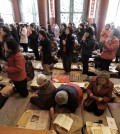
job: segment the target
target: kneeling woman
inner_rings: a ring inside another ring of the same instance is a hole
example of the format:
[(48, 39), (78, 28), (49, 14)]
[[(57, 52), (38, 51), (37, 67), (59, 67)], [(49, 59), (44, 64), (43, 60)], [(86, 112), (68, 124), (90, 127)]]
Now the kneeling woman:
[(3, 70), (7, 72), (8, 76), (13, 82), (15, 86), (15, 87), (18, 92), (22, 97), (26, 97), (28, 96), (27, 83), (27, 78), (25, 66), (25, 62), (26, 62), (21, 52), (20, 52), (17, 44), (13, 38), (7, 38), (4, 43), (5, 54), (6, 56), (7, 62), (8, 63), (4, 65)]
[(111, 99), (112, 95), (113, 87), (113, 83), (110, 81), (109, 80), (110, 77), (108, 73), (104, 71), (102, 71), (97, 77), (93, 77), (87, 89), (87, 91), (88, 95), (86, 100), (85, 100), (83, 104), (84, 104), (84, 108), (88, 111), (90, 112), (94, 112), (96, 116), (97, 114), (98, 116), (103, 114), (105, 109), (106, 109), (108, 102)]

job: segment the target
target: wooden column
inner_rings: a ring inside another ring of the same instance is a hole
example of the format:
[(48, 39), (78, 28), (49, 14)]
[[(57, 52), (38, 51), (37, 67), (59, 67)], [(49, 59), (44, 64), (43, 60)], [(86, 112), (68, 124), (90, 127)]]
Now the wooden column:
[(38, 0), (38, 4), (39, 16), (39, 20), (40, 24), (46, 27), (47, 29), (48, 16), (47, 12), (48, 8), (47, 4), (47, 0)]
[(96, 13), (95, 22), (97, 26), (98, 32), (98, 38), (99, 40), (100, 33), (104, 26), (105, 26), (105, 22), (107, 14), (108, 7), (109, 3), (109, 0), (97, 0), (97, 4)]
[(12, 0), (13, 8), (14, 13), (15, 17), (15, 22), (20, 22), (21, 20), (20, 11), (19, 7), (19, 3), (18, 0)]
[(51, 25), (54, 24), (55, 24), (55, 0), (48, 0), (49, 10), (49, 21)]
[(83, 15), (84, 13), (83, 17), (83, 21), (88, 21), (89, 9), (90, 0), (84, 0), (84, 10), (83, 8), (84, 12)]
[(55, 0), (55, 21), (59, 26), (60, 24), (60, 0)]

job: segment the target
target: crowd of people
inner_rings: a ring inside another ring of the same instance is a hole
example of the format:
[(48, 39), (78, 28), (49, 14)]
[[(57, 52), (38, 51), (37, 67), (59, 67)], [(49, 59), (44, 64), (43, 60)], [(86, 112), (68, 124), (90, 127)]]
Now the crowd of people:
[[(63, 22), (60, 27), (55, 23), (52, 27), (48, 22), (48, 28), (46, 28), (42, 25), (38, 26), (34, 23), (28, 24), (17, 24), (19, 23), (7, 25), (1, 24), (0, 27), (0, 58), (6, 61), (6, 64), (2, 67), (3, 71), (7, 71), (8, 76), (14, 84), (16, 89), (21, 96), (26, 97), (28, 96), (27, 83), (27, 77), (25, 65), (26, 62), (24, 56), (23, 56), (20, 48), (23, 48), (23, 52), (28, 52), (28, 48), (32, 49), (36, 60), (41, 60), (42, 66), (44, 70), (44, 74), (37, 75), (37, 82), (39, 86), (38, 93), (29, 100), (41, 109), (49, 109), (47, 110), (53, 109), (57, 105), (69, 108), (71, 112), (75, 112), (75, 111), (78, 106), (82, 101), (83, 97), (83, 93), (82, 89), (78, 86), (74, 84), (70, 84), (62, 85), (56, 89), (52, 83), (48, 81), (46, 75), (50, 75), (52, 73), (50, 65), (56, 63), (58, 58), (61, 58), (65, 74), (69, 74), (71, 70), (71, 65), (74, 58), (78, 61), (78, 56), (82, 56), (81, 57), (81, 61), (83, 65), (83, 69), (82, 73), (88, 75), (88, 67), (89, 60), (92, 56), (94, 50), (100, 51), (98, 56), (97, 54), (94, 61), (95, 63), (95, 68), (100, 70), (104, 70), (109, 71), (109, 67), (112, 61), (112, 60), (116, 58), (116, 62), (120, 62), (120, 47), (119, 45), (120, 31), (119, 27), (115, 28), (109, 24), (106, 24), (104, 29), (100, 32), (100, 40), (97, 39), (97, 29), (95, 24), (88, 25), (88, 22), (83, 22), (76, 28), (73, 22), (67, 25)], [(91, 80), (90, 84), (87, 89), (88, 94), (88, 98), (84, 102), (84, 106), (87, 111), (93, 111), (97, 115), (101, 115), (104, 111), (108, 102), (112, 95), (113, 83), (109, 81), (109, 77), (107, 73), (102, 73)], [(78, 55), (74, 57), (74, 52)]]

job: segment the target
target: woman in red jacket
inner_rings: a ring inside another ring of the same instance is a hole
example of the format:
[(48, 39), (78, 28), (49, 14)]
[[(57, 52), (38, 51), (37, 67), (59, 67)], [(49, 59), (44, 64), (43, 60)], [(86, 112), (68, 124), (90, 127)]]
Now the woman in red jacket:
[(20, 52), (17, 44), (13, 38), (7, 38), (4, 43), (5, 54), (6, 56), (7, 64), (5, 64), (3, 68), (5, 72), (6, 71), (8, 75), (8, 76), (13, 82), (15, 86), (16, 89), (21, 96), (26, 97), (28, 96), (27, 83), (27, 77), (25, 67), (25, 60), (21, 52)]
[(87, 89), (87, 94), (88, 94), (87, 98), (84, 102), (83, 105), (84, 103), (84, 107), (87, 111), (92, 112), (92, 110), (95, 114), (96, 115), (102, 115), (107, 106), (109, 100), (111, 99), (112, 95), (113, 88), (114, 84), (109, 80), (110, 76), (106, 71), (102, 71), (97, 77), (93, 77)]
[(99, 69), (109, 71), (109, 67), (112, 61), (116, 56), (117, 51), (119, 47), (119, 42), (118, 38), (120, 33), (119, 32), (117, 29), (114, 29), (111, 34), (109, 38), (106, 40), (100, 41), (102, 42), (103, 50), (100, 55), (95, 57), (95, 68), (101, 68)]

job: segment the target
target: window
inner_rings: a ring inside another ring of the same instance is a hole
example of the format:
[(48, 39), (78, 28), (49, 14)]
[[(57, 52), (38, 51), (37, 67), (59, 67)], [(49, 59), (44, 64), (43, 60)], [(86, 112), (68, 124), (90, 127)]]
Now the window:
[[(115, 26), (120, 26), (120, 0), (115, 0), (117, 1), (111, 0), (109, 0), (108, 11), (107, 12), (106, 23), (109, 23), (114, 22)], [(114, 4), (114, 8), (113, 6)]]
[(38, 10), (38, 5), (37, 0), (19, 0), (20, 4), (19, 2), (20, 7), (20, 11), (21, 15), (22, 18), (21, 18), (24, 23), (29, 22), (30, 23), (34, 23), (32, 22), (37, 23), (39, 23)]
[(81, 22), (82, 21), (83, 7), (83, 0), (60, 0), (60, 19), (61, 23), (65, 22), (67, 24), (70, 22), (74, 22), (77, 27)]
[(0, 12), (1, 16), (4, 20), (4, 23), (8, 23), (9, 24), (14, 22), (14, 17), (12, 4), (11, 0), (0, 0)]

